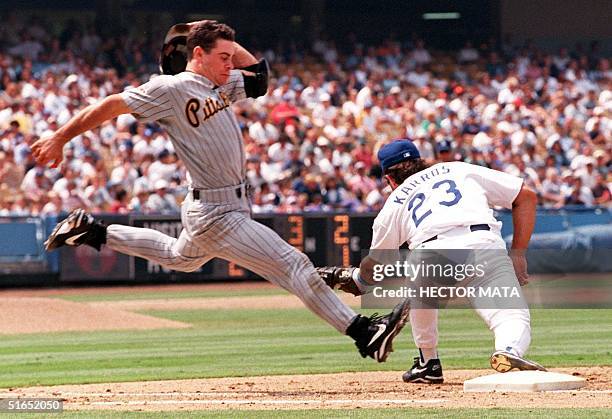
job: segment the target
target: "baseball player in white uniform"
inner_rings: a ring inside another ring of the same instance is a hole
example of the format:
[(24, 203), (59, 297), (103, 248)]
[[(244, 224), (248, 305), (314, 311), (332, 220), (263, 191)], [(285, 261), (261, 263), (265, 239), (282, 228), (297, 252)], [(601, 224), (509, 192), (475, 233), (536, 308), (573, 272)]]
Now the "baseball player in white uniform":
[(167, 130), (176, 151), (188, 170), (190, 190), (182, 205), (181, 217), (184, 228), (178, 239), (154, 230), (113, 224), (107, 227), (82, 210), (76, 210), (57, 226), (46, 242), (47, 249), (51, 250), (61, 246), (86, 244), (98, 249), (104, 244), (117, 251), (150, 260), (169, 268), (182, 271), (194, 271), (214, 257), (234, 262), (256, 273), (299, 297), (308, 308), (339, 331), (353, 338), (362, 356), (369, 356), (383, 363), (392, 349), (392, 341), (408, 319), (408, 304), (399, 304), (389, 315), (366, 317), (357, 314), (342, 302), (322, 281), (308, 257), (285, 242), (271, 229), (251, 219), (245, 179), (245, 156), (241, 133), (230, 105), (234, 101), (265, 94), (267, 87), (267, 69), (235, 41), (233, 29), (215, 21), (204, 21), (175, 25), (169, 32), (164, 44), (161, 67), (165, 73), (136, 88), (109, 96), (97, 104), (85, 108), (50, 137), (41, 139), (31, 147), (38, 164), (58, 165), (63, 160), (63, 146), (75, 136), (121, 114), (131, 113), (141, 122), (156, 121)]
[[(406, 242), (410, 250), (437, 249), (480, 249), (481, 255), (494, 256), (488, 261), (484, 276), (475, 284), (479, 286), (509, 285), (518, 288), (526, 283), (528, 278), (525, 254), (535, 221), (536, 199), (535, 193), (523, 184), (521, 179), (502, 172), (460, 162), (445, 162), (428, 166), (420, 157), (418, 150), (410, 140), (397, 140), (380, 148), (378, 157), (386, 178), (393, 191), (373, 223), (373, 236), (369, 255), (362, 262), (359, 268), (320, 268), (321, 275), (332, 288), (338, 285), (346, 291), (362, 295), (372, 290), (374, 266), (380, 262), (375, 259), (383, 249), (396, 250)], [(521, 294), (518, 306), (511, 308), (480, 308), (471, 301), (476, 311), (495, 335), (495, 350), (490, 359), (492, 368), (500, 372), (505, 372), (515, 368), (522, 370), (545, 370), (539, 364), (523, 358), (531, 340), (529, 311)], [(418, 308), (412, 307), (409, 315), (414, 339), (420, 353), (411, 369), (402, 376), (405, 382), (443, 383), (442, 369), (437, 351), (438, 342), (437, 309)], [(514, 230), (511, 257), (497, 250), (505, 250), (505, 243), (500, 234), (501, 223), (493, 217), (493, 205), (512, 209)]]

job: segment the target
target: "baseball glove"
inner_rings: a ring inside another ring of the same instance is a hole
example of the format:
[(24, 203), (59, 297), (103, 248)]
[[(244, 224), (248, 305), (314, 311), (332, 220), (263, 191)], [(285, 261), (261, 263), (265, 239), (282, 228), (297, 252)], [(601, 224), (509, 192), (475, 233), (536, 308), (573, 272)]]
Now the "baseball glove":
[(319, 275), (330, 288), (335, 289), (337, 288), (345, 292), (358, 296), (363, 295), (353, 280), (352, 275), (356, 268), (354, 267), (346, 267), (348, 268), (331, 266), (332, 267), (326, 267), (316, 268), (316, 270)]

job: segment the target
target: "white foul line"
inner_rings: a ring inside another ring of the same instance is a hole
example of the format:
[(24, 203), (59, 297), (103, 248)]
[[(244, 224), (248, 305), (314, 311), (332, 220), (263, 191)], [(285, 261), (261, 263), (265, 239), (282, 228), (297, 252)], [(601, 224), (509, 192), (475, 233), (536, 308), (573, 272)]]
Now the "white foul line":
[(576, 389), (574, 390), (555, 390), (547, 391), (547, 393), (580, 393), (599, 394), (612, 394), (612, 390), (584, 390)]
[[(54, 394), (54, 396), (75, 397), (110, 397), (114, 398), (131, 397), (167, 397), (171, 398), (184, 397), (194, 397), (219, 396), (234, 395), (234, 392), (212, 391), (214, 392), (182, 392), (178, 391), (174, 392), (115, 392), (111, 393), (107, 392), (72, 392), (70, 391), (62, 392), (61, 391)], [(557, 390), (545, 391), (542, 393), (570, 393), (593, 394), (612, 394), (612, 390), (595, 390), (575, 389), (573, 390)], [(40, 393), (20, 393), (18, 390), (13, 392), (0, 392), (0, 398), (29, 397), (46, 397), (47, 395)], [(268, 394), (268, 391), (250, 391), (250, 395), (264, 394)]]
[(178, 404), (221, 405), (305, 405), (366, 404), (372, 404), (376, 405), (385, 404), (395, 404), (399, 405), (410, 404), (434, 404), (443, 403), (447, 400), (441, 399), (418, 400), (404, 399), (359, 400), (347, 399), (321, 400), (308, 399), (302, 400), (289, 399), (287, 400), (280, 399), (258, 400), (238, 399), (234, 400), (222, 399), (213, 399), (209, 400), (154, 400), (150, 401), (144, 400), (135, 400), (123, 402), (110, 401), (92, 402), (91, 405), (106, 406), (137, 405), (174, 405)]
[[(149, 396), (154, 397), (173, 397), (173, 398), (186, 396), (191, 397), (218, 396), (231, 395), (235, 394), (235, 392), (214, 391), (212, 392), (135, 392), (124, 392), (120, 391), (112, 392), (74, 392), (69, 391), (65, 392), (57, 392), (56, 394), (61, 396), (84, 397), (111, 397), (115, 398), (128, 397), (145, 397)], [(258, 394), (268, 394), (270, 391), (249, 391), (249, 394), (255, 395)], [(15, 396), (19, 394), (14, 392), (4, 394), (0, 393), (0, 397), (9, 396)]]

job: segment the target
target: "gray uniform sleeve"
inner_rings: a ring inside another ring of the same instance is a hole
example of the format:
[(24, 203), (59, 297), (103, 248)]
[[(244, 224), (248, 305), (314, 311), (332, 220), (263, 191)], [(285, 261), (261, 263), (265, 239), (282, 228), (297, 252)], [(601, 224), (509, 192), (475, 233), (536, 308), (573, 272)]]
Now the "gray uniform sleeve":
[(174, 111), (168, 90), (173, 80), (172, 76), (163, 75), (165, 76), (158, 76), (138, 87), (129, 89), (121, 93), (122, 97), (134, 116), (141, 122), (147, 122), (154, 121), (170, 117), (174, 115)]
[(244, 86), (244, 78), (242, 72), (239, 70), (232, 70), (226, 84), (220, 87), (220, 88), (229, 98), (231, 102), (236, 102), (243, 99), (247, 98)]

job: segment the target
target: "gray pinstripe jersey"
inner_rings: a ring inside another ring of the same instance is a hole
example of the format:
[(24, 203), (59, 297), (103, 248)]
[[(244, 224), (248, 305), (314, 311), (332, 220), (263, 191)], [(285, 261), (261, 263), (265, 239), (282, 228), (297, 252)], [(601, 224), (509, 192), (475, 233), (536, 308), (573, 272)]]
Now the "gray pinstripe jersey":
[(226, 84), (217, 88), (206, 77), (190, 72), (183, 72), (174, 76), (166, 75), (159, 76), (136, 88), (124, 91), (122, 97), (136, 118), (141, 122), (157, 121), (168, 133), (179, 158), (183, 161), (189, 174), (191, 186), (200, 189), (215, 189), (241, 184), (245, 177), (245, 159), (242, 136), (235, 116), (231, 108), (231, 103), (246, 98), (243, 76), (239, 70), (233, 70)]
[[(215, 256), (237, 263), (298, 296), (307, 307), (343, 334), (357, 314), (340, 301), (338, 297), (320, 278), (309, 259), (282, 239), (271, 229), (251, 219), (248, 203), (244, 194), (238, 195), (225, 189), (225, 194), (220, 191), (209, 192), (221, 199), (194, 199), (190, 193), (183, 202), (181, 219), (184, 227), (177, 239), (152, 229), (113, 224), (107, 228), (107, 244), (114, 250), (131, 255), (145, 258), (169, 268), (192, 272)], [(242, 73), (233, 71), (227, 84), (216, 89), (208, 79), (194, 73), (184, 72), (174, 76), (160, 76), (137, 88), (122, 93), (125, 103), (140, 121), (158, 121), (168, 132), (175, 149), (190, 173), (192, 187), (200, 189), (218, 189), (241, 184), (245, 175), (244, 152), (241, 134), (235, 116), (230, 107), (231, 102), (246, 97)]]

